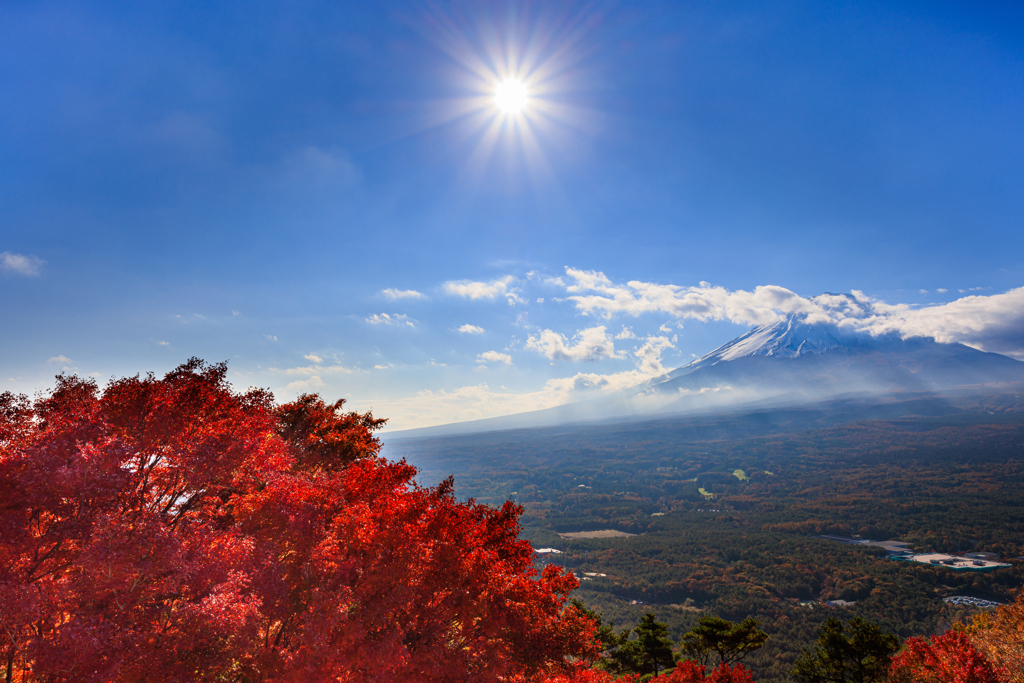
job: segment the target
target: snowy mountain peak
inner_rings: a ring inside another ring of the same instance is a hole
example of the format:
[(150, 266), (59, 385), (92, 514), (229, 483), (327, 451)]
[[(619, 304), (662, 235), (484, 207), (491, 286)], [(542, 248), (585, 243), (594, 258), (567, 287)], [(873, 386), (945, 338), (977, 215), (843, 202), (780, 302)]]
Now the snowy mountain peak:
[(768, 356), (782, 358), (793, 358), (849, 349), (863, 349), (881, 342), (866, 335), (843, 330), (831, 323), (808, 323), (794, 315), (780, 321), (759, 326), (717, 348), (704, 356), (657, 379), (653, 383), (691, 373), (698, 369), (741, 358), (755, 356)]
[(791, 358), (809, 354), (818, 354), (847, 345), (853, 340), (839, 331), (834, 325), (824, 324), (809, 325), (790, 317), (776, 323), (759, 326), (716, 349), (696, 362), (705, 365), (716, 362), (750, 356), (774, 356)]

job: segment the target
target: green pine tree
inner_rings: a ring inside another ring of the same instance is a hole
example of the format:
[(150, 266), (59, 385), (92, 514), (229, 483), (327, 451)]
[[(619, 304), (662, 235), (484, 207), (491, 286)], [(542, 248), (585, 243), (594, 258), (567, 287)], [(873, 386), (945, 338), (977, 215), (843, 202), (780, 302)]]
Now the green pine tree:
[(899, 650), (900, 641), (897, 636), (885, 632), (877, 625), (854, 616), (845, 626), (838, 618), (830, 617), (819, 632), (817, 643), (812, 651), (805, 651), (793, 666), (792, 675), (803, 683), (873, 683), (886, 680), (891, 657)]
[(616, 670), (626, 673), (649, 674), (657, 676), (661, 670), (673, 668), (675, 661), (669, 636), (666, 624), (656, 621), (655, 614), (648, 612), (633, 631), (637, 636), (637, 640), (625, 640), (611, 655)]
[(730, 665), (743, 659), (751, 652), (763, 646), (769, 637), (766, 633), (758, 629), (759, 621), (750, 617), (737, 624), (715, 616), (704, 616), (698, 621), (698, 625), (684, 635), (681, 642), (681, 649), (684, 654), (706, 667), (713, 653), (717, 655), (720, 662)]

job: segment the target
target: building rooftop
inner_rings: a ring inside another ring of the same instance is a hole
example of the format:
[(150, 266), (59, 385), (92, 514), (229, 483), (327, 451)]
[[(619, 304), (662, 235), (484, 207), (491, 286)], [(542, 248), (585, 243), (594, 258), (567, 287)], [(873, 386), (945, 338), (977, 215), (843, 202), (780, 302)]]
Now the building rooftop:
[(987, 571), (1010, 566), (1009, 564), (967, 557), (936, 553), (903, 556), (894, 559), (916, 562), (933, 566), (962, 571)]

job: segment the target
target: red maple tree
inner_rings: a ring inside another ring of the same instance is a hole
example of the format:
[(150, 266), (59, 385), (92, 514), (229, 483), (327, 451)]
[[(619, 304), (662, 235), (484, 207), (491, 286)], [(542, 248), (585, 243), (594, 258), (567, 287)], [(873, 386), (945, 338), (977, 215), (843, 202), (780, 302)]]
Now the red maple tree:
[(752, 676), (742, 664), (729, 665), (723, 661), (708, 674), (704, 667), (691, 660), (685, 660), (677, 663), (676, 667), (663, 679), (664, 683), (754, 683)]
[(160, 379), (150, 376), (119, 379), (101, 390), (94, 381), (61, 375), (52, 393), (35, 401), (8, 393), (0, 396), (0, 650), (6, 681), (495, 681), (592, 680), (584, 665), (597, 655), (593, 623), (565, 601), (577, 579), (554, 566), (537, 573), (530, 544), (518, 539), (520, 508), (508, 502), (501, 509), (456, 500), (451, 480), (431, 489), (417, 486), (412, 465), (383, 460), (372, 432), (384, 422), (308, 395), (280, 407), (266, 390), (232, 391), (224, 367), (193, 359)]

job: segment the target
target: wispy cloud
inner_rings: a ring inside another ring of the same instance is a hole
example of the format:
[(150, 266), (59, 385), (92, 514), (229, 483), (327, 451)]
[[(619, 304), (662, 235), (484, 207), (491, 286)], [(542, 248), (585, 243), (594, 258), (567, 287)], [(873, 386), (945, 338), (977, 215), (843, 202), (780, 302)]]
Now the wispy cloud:
[(344, 150), (334, 149), (326, 149), (315, 146), (307, 146), (296, 150), (285, 158), (282, 179), (284, 186), (302, 194), (345, 191), (357, 186), (361, 179), (361, 172)]
[(409, 318), (406, 314), (395, 314), (381, 313), (365, 318), (365, 322), (376, 325), (391, 325), (415, 327), (414, 321)]
[(24, 276), (38, 276), (41, 266), (46, 262), (32, 255), (24, 255), (5, 251), (0, 253), (0, 270)]
[(468, 334), (481, 334), (485, 332), (484, 328), (467, 323), (458, 328), (458, 332)]
[(298, 380), (291, 382), (285, 386), (285, 391), (297, 392), (301, 392), (319, 389), (328, 385), (318, 376), (314, 375), (304, 380)]
[(388, 288), (380, 291), (387, 298), (391, 300), (408, 299), (426, 299), (425, 295), (415, 290), (400, 290), (392, 288)]
[(315, 354), (305, 354), (304, 358), (318, 364), (323, 363), (322, 358)]
[(358, 368), (335, 365), (325, 366), (318, 363), (314, 365), (282, 369), (274, 367), (268, 368), (270, 372), (286, 374), (284, 375), (314, 376), (334, 374), (351, 374), (358, 371)]
[(63, 355), (60, 355), (49, 358), (46, 363), (58, 363), (65, 364), (73, 362), (71, 359)]

